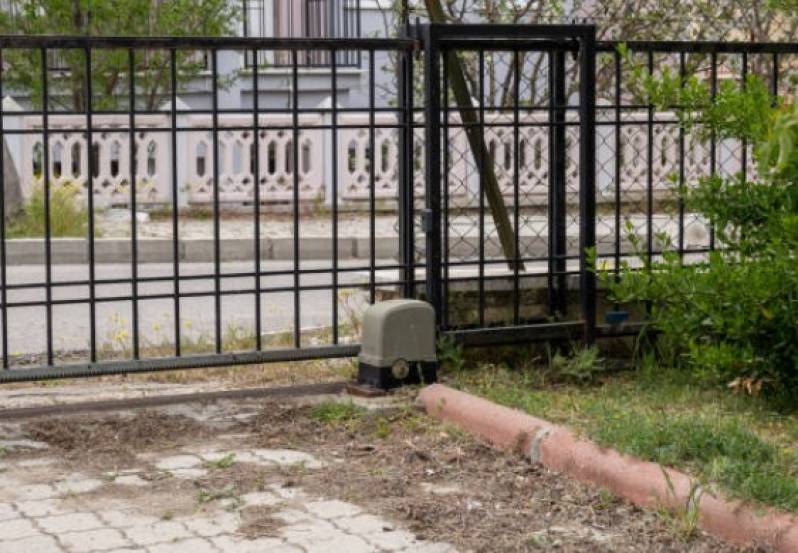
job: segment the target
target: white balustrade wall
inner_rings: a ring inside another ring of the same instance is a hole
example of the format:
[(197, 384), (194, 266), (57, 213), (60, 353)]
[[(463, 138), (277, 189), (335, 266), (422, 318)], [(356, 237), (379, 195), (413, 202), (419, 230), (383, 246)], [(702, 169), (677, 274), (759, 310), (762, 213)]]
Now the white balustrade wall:
[[(374, 130), (368, 114), (339, 113), (336, 140), (332, 141), (331, 115), (302, 114), (299, 119), (298, 161), (295, 165), (291, 114), (262, 114), (259, 119), (258, 150), (260, 199), (268, 205), (293, 201), (295, 181), (299, 183), (299, 201), (331, 203), (333, 171), (337, 171), (337, 187), (340, 204), (364, 206), (370, 198), (371, 159), (370, 144), (374, 139), (374, 197), (378, 200), (395, 200), (398, 192), (398, 123), (394, 114), (374, 113)], [(618, 171), (621, 195), (644, 194), (650, 181), (654, 191), (670, 190), (672, 177), (679, 169), (679, 156), (683, 147), (685, 180), (689, 183), (710, 172), (709, 148), (688, 135), (680, 145), (680, 132), (669, 114), (660, 114), (650, 129), (644, 114), (624, 114), (620, 131), (620, 156), (615, 152), (615, 127), (597, 122), (597, 190), (601, 201), (614, 199)], [(176, 157), (172, 152), (170, 114), (137, 115), (135, 169), (138, 204), (171, 203), (173, 159), (177, 169), (178, 204), (206, 204), (213, 201), (214, 167), (211, 115), (180, 115), (178, 132)], [(126, 115), (95, 115), (92, 122), (95, 165), (90, 171), (97, 206), (128, 205), (131, 179), (128, 122)], [(226, 203), (248, 203), (254, 201), (255, 148), (251, 117), (221, 113), (218, 117), (219, 200)], [(77, 185), (85, 192), (89, 180), (86, 117), (78, 115), (50, 115), (49, 120), (49, 172), (53, 186)], [(522, 115), (518, 132), (519, 197), (528, 202), (545, 201), (549, 184), (549, 131), (547, 113)], [(20, 116), (15, 124), (7, 110), (5, 127), (26, 130), (23, 135), (9, 135), (8, 142), (27, 195), (41, 183), (43, 171), (42, 122), (39, 116)], [(448, 132), (448, 167), (444, 174), (452, 197), (473, 201), (478, 192), (478, 171), (459, 117), (450, 116)], [(516, 138), (511, 114), (486, 113), (484, 135), (503, 194), (514, 196)], [(578, 191), (578, 125), (567, 126), (567, 185), (570, 193)], [(740, 170), (739, 145), (729, 141), (718, 143), (717, 170), (724, 175)], [(417, 197), (424, 196), (423, 129), (415, 128), (414, 186)], [(649, 152), (649, 132), (654, 142)]]

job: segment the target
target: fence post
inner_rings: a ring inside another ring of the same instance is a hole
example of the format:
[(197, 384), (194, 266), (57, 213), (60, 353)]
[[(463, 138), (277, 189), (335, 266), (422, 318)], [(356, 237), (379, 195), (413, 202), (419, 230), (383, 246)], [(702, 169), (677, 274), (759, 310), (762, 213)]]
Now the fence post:
[(589, 267), (588, 250), (595, 248), (596, 159), (595, 90), (595, 26), (585, 26), (581, 35), (579, 55), (579, 72), (580, 88), (579, 92), (580, 142), (579, 154), (580, 178), (579, 196), (580, 226), (579, 247), (580, 293), (584, 324), (584, 338), (586, 345), (591, 345), (595, 342), (596, 328), (596, 278), (593, 268)]
[(425, 210), (423, 216), (423, 224), (426, 235), (426, 284), (427, 300), (435, 308), (437, 324), (439, 328), (442, 320), (442, 298), (441, 217), (441, 172), (440, 71), (440, 65), (438, 44), (434, 40), (434, 25), (424, 25), (422, 29), (423, 33), (425, 64), (425, 185), (426, 189), (425, 200)]
[[(402, 58), (397, 70), (399, 99), (399, 150), (398, 187), (399, 263), (403, 297), (412, 298), (415, 294), (415, 261), (414, 190), (414, 171), (415, 153), (414, 149), (413, 64), (413, 51), (405, 50), (399, 54)], [(403, 26), (403, 36), (409, 36), (408, 27)]]
[(566, 107), (567, 103), (565, 66), (566, 54), (562, 49), (549, 53), (550, 102), (549, 119), (550, 126), (549, 141), (550, 185), (549, 198), (549, 225), (551, 236), (549, 247), (549, 273), (550, 307), (552, 315), (563, 318), (567, 316), (568, 299), (567, 268), (567, 227), (566, 223), (567, 209), (567, 174)]

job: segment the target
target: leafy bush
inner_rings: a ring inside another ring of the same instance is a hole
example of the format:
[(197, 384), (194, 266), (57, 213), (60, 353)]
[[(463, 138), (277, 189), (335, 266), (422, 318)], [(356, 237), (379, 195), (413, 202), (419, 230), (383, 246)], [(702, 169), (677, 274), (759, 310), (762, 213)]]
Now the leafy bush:
[[(52, 237), (76, 237), (87, 236), (88, 218), (87, 211), (79, 206), (77, 195), (79, 190), (77, 185), (66, 184), (61, 186), (53, 187), (50, 191), (50, 229)], [(14, 238), (43, 237), (45, 233), (45, 196), (42, 186), (37, 186), (20, 214), (10, 221), (8, 228), (8, 236)]]
[[(618, 283), (609, 274), (601, 277), (612, 298), (620, 302), (650, 301), (652, 324), (676, 351), (676, 359), (685, 363), (706, 381), (725, 383), (750, 392), (762, 389), (785, 390), (798, 388), (798, 323), (798, 146), (798, 108), (792, 103), (773, 98), (763, 82), (750, 76), (743, 87), (731, 82), (723, 82), (713, 102), (708, 85), (693, 77), (685, 82), (666, 67), (657, 79), (639, 67), (633, 67), (633, 76), (652, 102), (661, 108), (677, 105), (680, 122), (687, 130), (694, 129), (705, 139), (713, 134), (719, 139), (743, 140), (752, 145), (756, 174), (746, 179), (741, 175), (707, 177), (679, 191), (688, 210), (702, 214), (713, 225), (719, 250), (697, 263), (686, 264), (676, 253), (667, 253), (650, 263), (640, 255), (645, 270), (638, 270), (625, 263)], [(668, 238), (658, 237), (665, 249), (669, 247)]]

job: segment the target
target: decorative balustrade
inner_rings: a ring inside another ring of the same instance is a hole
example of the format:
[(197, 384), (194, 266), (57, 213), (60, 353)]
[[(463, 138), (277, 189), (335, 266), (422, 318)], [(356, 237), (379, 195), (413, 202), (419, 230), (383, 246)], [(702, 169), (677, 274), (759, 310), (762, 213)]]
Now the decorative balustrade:
[[(135, 173), (137, 200), (140, 204), (169, 203), (172, 199), (172, 162), (177, 164), (179, 204), (213, 202), (214, 167), (212, 123), (211, 115), (181, 115), (177, 140), (177, 155), (172, 155), (170, 114), (136, 115), (135, 153), (131, 161), (127, 115), (94, 115), (92, 123), (93, 167), (89, 169), (85, 115), (51, 115), (48, 119), (49, 145), (48, 168), (52, 187), (77, 183), (85, 193), (90, 174), (97, 206), (129, 204), (131, 173)], [(398, 122), (392, 113), (375, 113), (373, 134), (369, 114), (339, 113), (336, 152), (332, 151), (330, 115), (303, 114), (299, 116), (298, 147), (294, 147), (291, 114), (262, 114), (259, 121), (258, 149), (260, 200), (270, 205), (294, 200), (294, 183), (299, 182), (299, 200), (331, 203), (332, 171), (337, 171), (339, 203), (357, 205), (369, 200), (372, 172), (374, 179), (374, 198), (383, 201), (397, 198), (399, 165)], [(710, 173), (710, 150), (691, 136), (682, 137), (670, 114), (659, 114), (650, 128), (644, 114), (624, 114), (619, 128), (620, 152), (615, 152), (616, 124), (598, 119), (597, 192), (602, 199), (614, 199), (617, 171), (622, 197), (646, 193), (649, 183), (657, 194), (668, 189), (682, 157), (686, 183)], [(226, 203), (251, 203), (255, 196), (255, 144), (251, 116), (220, 113), (218, 118), (219, 200)], [(528, 202), (547, 198), (550, 172), (548, 116), (545, 112), (521, 115), (518, 130), (519, 197)], [(451, 198), (473, 202), (479, 187), (477, 166), (458, 116), (449, 118), (446, 177)], [(487, 112), (484, 121), (484, 135), (501, 190), (508, 197), (514, 196), (516, 139), (512, 114)], [(44, 175), (41, 116), (21, 117), (24, 135), (8, 142), (28, 195)], [(716, 169), (725, 174), (737, 173), (741, 166), (739, 144), (720, 141), (717, 146)], [(568, 126), (566, 171), (568, 191), (575, 192), (578, 186), (577, 126)], [(423, 128), (415, 129), (414, 187), (418, 198), (424, 193)]]

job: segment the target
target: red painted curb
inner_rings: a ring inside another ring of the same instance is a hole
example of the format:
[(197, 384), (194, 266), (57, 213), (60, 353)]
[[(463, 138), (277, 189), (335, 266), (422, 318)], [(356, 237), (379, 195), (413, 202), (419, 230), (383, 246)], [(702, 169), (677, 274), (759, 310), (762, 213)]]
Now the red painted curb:
[(517, 451), (546, 466), (582, 482), (603, 487), (641, 507), (649, 508), (666, 507), (672, 510), (699, 509), (698, 524), (703, 530), (738, 546), (765, 545), (781, 552), (798, 552), (798, 517), (769, 508), (757, 508), (702, 491), (687, 474), (621, 454), (612, 449), (602, 448), (591, 441), (580, 439), (568, 429), (437, 383), (422, 390), (417, 401), (433, 417), (456, 424), (470, 433), (501, 449)]

